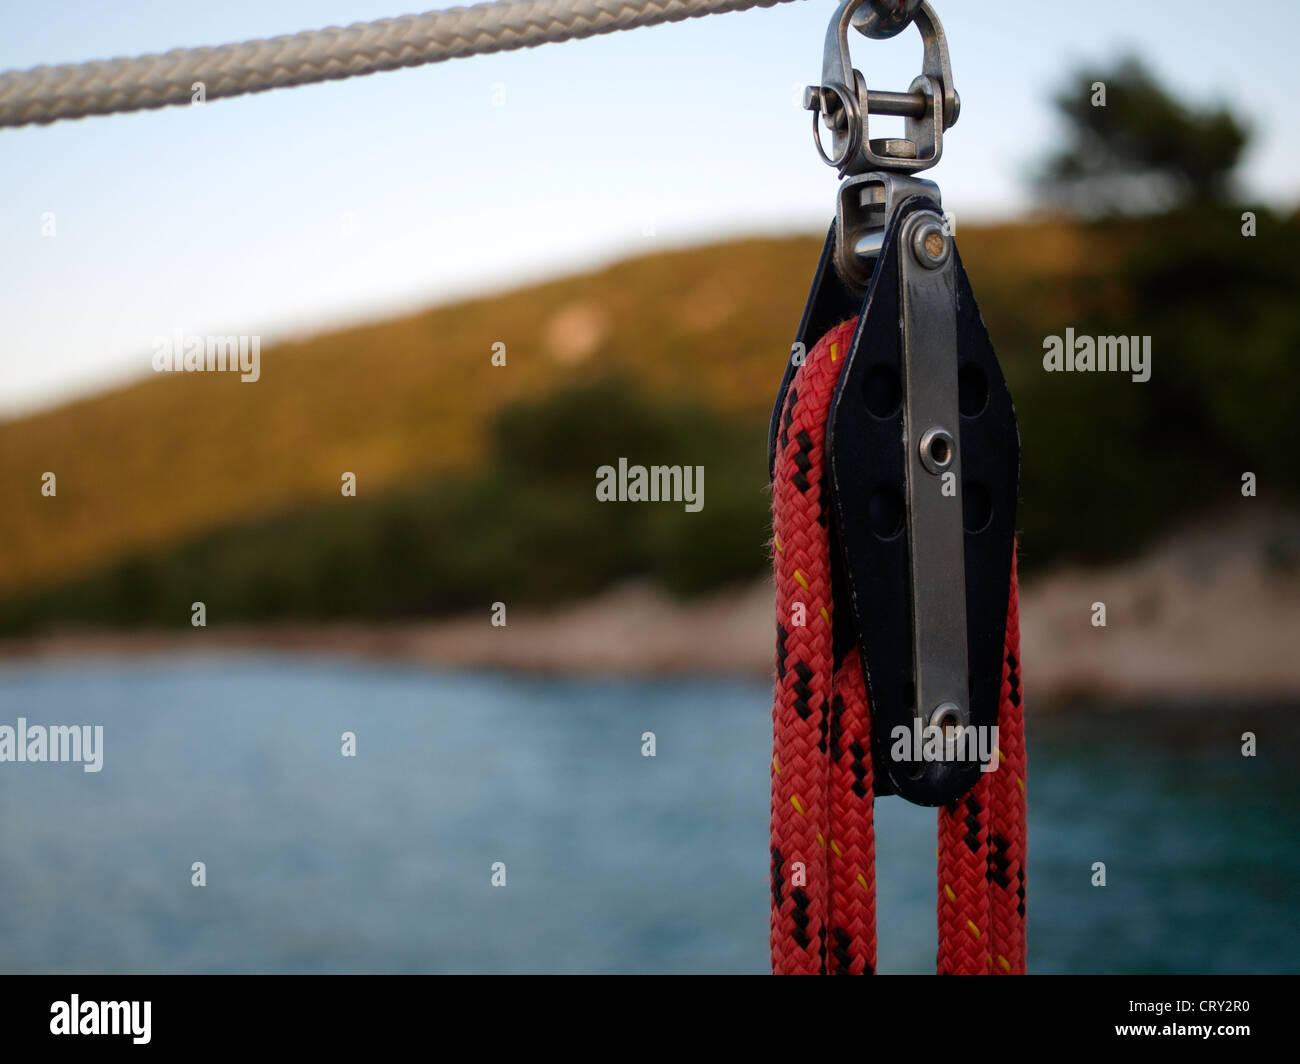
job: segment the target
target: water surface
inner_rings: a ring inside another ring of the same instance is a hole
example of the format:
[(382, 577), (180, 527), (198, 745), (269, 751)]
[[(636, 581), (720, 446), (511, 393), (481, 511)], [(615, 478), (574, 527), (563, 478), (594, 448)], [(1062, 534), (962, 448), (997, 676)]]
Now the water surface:
[[(0, 764), (0, 970), (26, 972), (758, 972), (767, 971), (769, 690), (745, 682), (568, 680), (427, 671), (389, 666), (251, 656), (22, 665), (0, 668), (0, 723), (103, 724), (104, 769), (90, 774), (71, 764)], [(1030, 703), (1030, 970), (1042, 972), (1263, 972), (1300, 970), (1297, 707), (1073, 707), (1068, 713), (1034, 714)], [(934, 961), (934, 813), (891, 799), (878, 802), (881, 971), (931, 972)], [(1242, 758), (1240, 735), (1255, 731), (1260, 755)], [(357, 757), (341, 757), (342, 732), (356, 734)], [(194, 861), (206, 863), (207, 886), (190, 885)], [(658, 756), (642, 757), (642, 734), (654, 731)], [(505, 862), (506, 887), (491, 886), (493, 862)], [(1091, 886), (1095, 861), (1106, 864), (1107, 886)]]

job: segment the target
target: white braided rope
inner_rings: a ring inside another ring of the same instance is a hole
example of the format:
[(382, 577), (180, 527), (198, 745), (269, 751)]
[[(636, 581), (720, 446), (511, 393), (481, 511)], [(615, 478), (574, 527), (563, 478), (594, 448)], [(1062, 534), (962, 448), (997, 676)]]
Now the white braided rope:
[(203, 84), (204, 99), (213, 99), (436, 62), (478, 54), (517, 49), (705, 15), (779, 4), (788, 0), (503, 0), (217, 47), (181, 49), (138, 57), (46, 66), (0, 74), (0, 127), (48, 123), (62, 119), (191, 103), (196, 81)]

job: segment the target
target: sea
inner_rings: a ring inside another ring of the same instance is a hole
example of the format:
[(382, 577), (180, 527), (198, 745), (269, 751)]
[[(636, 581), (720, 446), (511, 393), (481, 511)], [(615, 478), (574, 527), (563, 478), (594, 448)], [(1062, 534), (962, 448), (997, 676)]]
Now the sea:
[[(0, 726), (102, 726), (98, 772), (76, 762), (0, 762), (0, 971), (28, 973), (757, 973), (768, 972), (770, 689), (762, 683), (719, 679), (566, 679), (252, 653), (222, 657), (64, 660), (0, 665)], [(1027, 677), (1029, 970), (1042, 973), (1260, 973), (1300, 971), (1300, 704), (1034, 704), (1031, 672)], [(935, 970), (935, 811), (890, 798), (877, 801), (879, 971), (920, 974)]]

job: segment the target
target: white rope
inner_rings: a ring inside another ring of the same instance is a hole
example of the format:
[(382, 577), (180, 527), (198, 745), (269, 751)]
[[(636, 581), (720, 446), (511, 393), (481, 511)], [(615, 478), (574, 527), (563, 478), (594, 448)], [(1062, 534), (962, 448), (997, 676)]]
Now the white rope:
[(62, 119), (191, 103), (200, 82), (207, 100), (418, 65), (484, 53), (517, 49), (716, 13), (771, 6), (788, 0), (504, 0), (217, 47), (178, 49), (161, 54), (49, 66), (0, 74), (0, 127), (48, 123)]

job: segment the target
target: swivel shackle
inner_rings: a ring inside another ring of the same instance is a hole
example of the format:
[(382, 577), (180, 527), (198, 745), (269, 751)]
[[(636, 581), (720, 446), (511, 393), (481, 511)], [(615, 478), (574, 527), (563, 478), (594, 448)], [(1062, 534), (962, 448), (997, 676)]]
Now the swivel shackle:
[[(941, 159), (943, 131), (957, 122), (961, 104), (953, 82), (946, 40), (941, 23), (930, 4), (921, 0), (842, 0), (831, 20), (825, 40), (821, 84), (805, 88), (804, 107), (813, 112), (814, 145), (825, 162), (835, 168), (841, 177), (875, 171), (914, 173), (933, 166)], [(904, 93), (870, 90), (863, 75), (853, 67), (848, 45), (848, 31), (851, 26), (870, 38), (883, 39), (901, 32), (911, 22), (917, 26), (923, 42), (923, 70)], [(868, 117), (872, 114), (905, 117), (904, 138), (870, 138)], [(832, 142), (830, 153), (823, 147), (820, 122), (830, 130)]]

